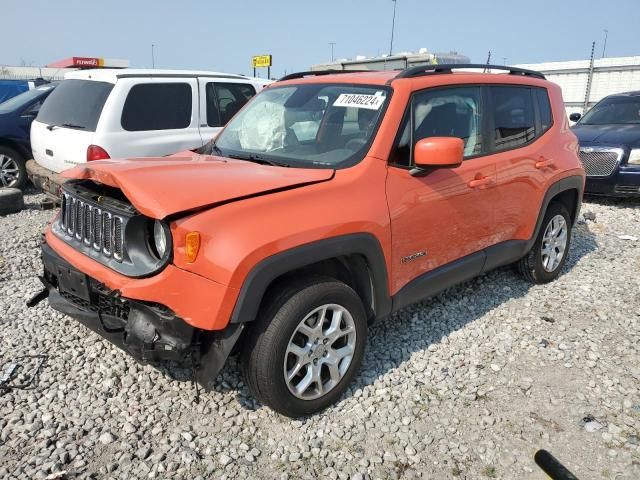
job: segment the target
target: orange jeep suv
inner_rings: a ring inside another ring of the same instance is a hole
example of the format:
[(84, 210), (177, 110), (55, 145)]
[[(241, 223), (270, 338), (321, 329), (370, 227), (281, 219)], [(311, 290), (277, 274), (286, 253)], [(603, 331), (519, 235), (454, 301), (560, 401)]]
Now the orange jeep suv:
[(46, 231), (42, 247), (45, 287), (29, 304), (48, 298), (52, 307), (75, 318), (143, 362), (174, 360), (193, 366), (198, 383), (210, 387), (231, 352), (240, 352), (247, 385), (258, 400), (286, 416), (313, 414), (336, 401), (347, 388), (360, 366), (370, 324), (404, 307), (501, 265), (516, 263), (526, 279), (543, 284), (557, 278), (567, 258), (572, 228), (579, 211), (586, 176), (577, 155), (577, 142), (567, 122), (560, 89), (539, 73), (515, 68), (471, 65), (428, 65), (395, 72), (309, 72), (290, 75), (264, 89), (238, 113), (217, 138), (198, 151), (161, 158), (94, 161), (69, 171), (60, 212)]

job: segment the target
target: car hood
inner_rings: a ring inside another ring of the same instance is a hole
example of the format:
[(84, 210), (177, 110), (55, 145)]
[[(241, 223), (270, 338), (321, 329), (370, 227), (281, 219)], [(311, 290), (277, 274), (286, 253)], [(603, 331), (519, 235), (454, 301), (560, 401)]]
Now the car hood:
[(640, 147), (640, 124), (636, 125), (582, 125), (578, 124), (572, 128), (573, 133), (577, 136), (580, 144), (597, 144), (619, 146)]
[(334, 176), (334, 169), (302, 169), (262, 165), (251, 162), (185, 152), (184, 154), (165, 157), (94, 161), (65, 171), (62, 175), (68, 178), (89, 179), (120, 189), (135, 208), (143, 214), (156, 219), (162, 219), (168, 216), (214, 206), (236, 200), (294, 188), (329, 180)]

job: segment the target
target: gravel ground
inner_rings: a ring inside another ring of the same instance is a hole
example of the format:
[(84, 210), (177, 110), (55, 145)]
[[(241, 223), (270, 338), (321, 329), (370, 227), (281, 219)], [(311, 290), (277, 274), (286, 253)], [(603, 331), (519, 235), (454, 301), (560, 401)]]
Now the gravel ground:
[(0, 219), (0, 364), (4, 366), (19, 355), (42, 353), (50, 355), (34, 390), (11, 390), (0, 397), (0, 478), (342, 478), (533, 478), (545, 478), (532, 460), (536, 449), (547, 448), (581, 479), (640, 479), (640, 202), (589, 199), (582, 207), (597, 218), (576, 225), (570, 258), (560, 279), (548, 286), (530, 286), (507, 267), (449, 290), (440, 296), (404, 310), (372, 328), (362, 370), (352, 388), (337, 405), (309, 419), (294, 422), (254, 403), (242, 381), (237, 363), (232, 359), (218, 380), (216, 391), (202, 394), (199, 405), (188, 372), (140, 366), (121, 351), (43, 303), (33, 310), (25, 308), (25, 299), (37, 290), (41, 265), (37, 248), (41, 231), (54, 212), (38, 210), (39, 195), (26, 196), (27, 210)]

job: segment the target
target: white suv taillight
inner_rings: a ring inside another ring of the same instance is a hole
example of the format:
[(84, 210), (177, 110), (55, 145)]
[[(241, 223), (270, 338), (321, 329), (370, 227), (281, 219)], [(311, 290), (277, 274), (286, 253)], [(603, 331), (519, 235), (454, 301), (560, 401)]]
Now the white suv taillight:
[(91, 144), (87, 149), (87, 161), (90, 161), (106, 159), (110, 159), (109, 155), (102, 147)]

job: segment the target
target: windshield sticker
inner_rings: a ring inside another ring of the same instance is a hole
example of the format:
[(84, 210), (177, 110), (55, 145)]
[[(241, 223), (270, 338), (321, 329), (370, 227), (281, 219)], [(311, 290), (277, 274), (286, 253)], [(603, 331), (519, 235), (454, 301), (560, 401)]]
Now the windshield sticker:
[(381, 95), (351, 94), (341, 94), (332, 105), (336, 107), (350, 107), (374, 110), (379, 110), (384, 103), (385, 97)]

